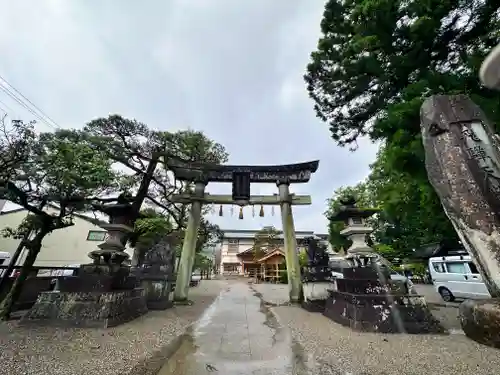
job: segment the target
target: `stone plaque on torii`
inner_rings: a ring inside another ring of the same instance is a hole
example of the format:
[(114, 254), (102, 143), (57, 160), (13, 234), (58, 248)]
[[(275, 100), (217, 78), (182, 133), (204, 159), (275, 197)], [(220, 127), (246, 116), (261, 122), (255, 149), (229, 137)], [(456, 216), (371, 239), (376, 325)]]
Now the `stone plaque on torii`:
[[(187, 300), (189, 282), (194, 261), (196, 241), (201, 218), (202, 204), (224, 204), (237, 205), (241, 207), (249, 205), (279, 205), (281, 210), (290, 298), (290, 302), (300, 302), (302, 293), (295, 231), (291, 205), (311, 205), (311, 198), (307, 195), (297, 195), (290, 193), (289, 187), (290, 183), (303, 183), (308, 182), (311, 176), (318, 169), (319, 161), (285, 165), (255, 166), (238, 166), (201, 163), (190, 163), (169, 158), (166, 162), (167, 168), (172, 171), (176, 179), (194, 183), (194, 191), (190, 194), (181, 194), (172, 196), (172, 203), (191, 204), (191, 209), (183, 245), (181, 258), (178, 270), (174, 299), (179, 302)], [(275, 183), (279, 190), (279, 194), (270, 196), (251, 196), (250, 191), (250, 183)], [(232, 183), (232, 195), (212, 195), (205, 192), (205, 187), (210, 182)]]

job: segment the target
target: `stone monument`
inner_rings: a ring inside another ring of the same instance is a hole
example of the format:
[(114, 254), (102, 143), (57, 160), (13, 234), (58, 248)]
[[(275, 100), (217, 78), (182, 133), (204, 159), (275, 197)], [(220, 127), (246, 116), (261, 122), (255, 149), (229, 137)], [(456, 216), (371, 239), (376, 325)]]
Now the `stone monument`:
[(357, 208), (355, 198), (351, 197), (342, 201), (341, 209), (329, 220), (345, 222), (346, 227), (341, 233), (352, 240), (352, 245), (347, 251), (345, 258), (351, 266), (343, 269), (343, 278), (336, 278), (336, 290), (330, 291), (325, 308), (324, 315), (338, 323), (356, 330), (389, 333), (439, 333), (444, 331), (440, 324), (431, 314), (422, 297), (408, 294), (407, 288), (404, 282), (391, 280), (389, 270), (378, 263), (378, 257), (366, 243), (366, 235), (370, 233), (373, 229), (366, 225), (366, 219), (373, 215), (378, 210)]
[(145, 253), (144, 260), (132, 271), (138, 279), (141, 286), (145, 291), (148, 310), (162, 310), (173, 306), (171, 295), (173, 282), (175, 262), (175, 250), (176, 240), (174, 236), (165, 236), (158, 239), (155, 244), (148, 249)]
[(467, 300), (459, 308), (462, 327), (467, 336), (481, 343), (500, 348), (500, 162), (499, 139), (485, 115), (471, 99), (463, 95), (452, 96), (438, 95), (426, 99), (421, 108), (421, 126), (423, 143), (425, 151), (425, 162), (429, 180), (440, 199), (445, 212), (454, 226), (464, 246), (472, 258), (493, 299), (478, 301)]
[(307, 310), (313, 312), (323, 312), (325, 307), (325, 303), (328, 296), (328, 292), (332, 289), (332, 274), (329, 265), (330, 258), (326, 247), (320, 243), (315, 237), (310, 237), (303, 240), (308, 247), (307, 252), (307, 265), (301, 270), (303, 287), (304, 299), (301, 306)]
[(124, 250), (129, 235), (133, 230), (131, 199), (122, 193), (115, 204), (103, 205), (95, 205), (95, 209), (105, 213), (111, 218), (109, 223), (101, 226), (109, 232), (104, 243), (99, 245), (97, 250), (92, 251), (89, 256), (94, 262), (80, 266), (77, 276), (71, 276), (60, 279), (58, 285), (58, 290), (41, 293), (32, 308), (21, 320), (21, 324), (33, 323), (60, 326), (95, 327), (105, 328), (118, 325), (134, 319), (147, 312), (146, 299), (144, 289), (137, 287), (137, 278), (130, 273), (130, 267), (122, 264), (130, 257)]

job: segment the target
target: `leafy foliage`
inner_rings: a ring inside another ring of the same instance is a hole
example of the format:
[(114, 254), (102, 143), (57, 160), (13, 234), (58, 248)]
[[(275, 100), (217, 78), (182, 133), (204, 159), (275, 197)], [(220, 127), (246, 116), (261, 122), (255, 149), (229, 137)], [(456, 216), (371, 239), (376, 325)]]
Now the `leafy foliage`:
[(15, 178), (22, 166), (30, 162), (31, 152), (36, 147), (36, 135), (34, 131), (34, 122), (26, 123), (20, 120), (13, 120), (8, 122), (5, 115), (0, 120), (0, 181), (6, 181)]
[(210, 247), (215, 245), (221, 242), (224, 235), (224, 233), (218, 225), (211, 223), (204, 218), (202, 218), (198, 232), (196, 247), (196, 252), (198, 253), (206, 247)]
[(254, 258), (258, 259), (262, 257), (267, 253), (279, 247), (282, 241), (279, 237), (280, 232), (271, 226), (269, 227), (265, 227), (263, 228), (255, 234), (254, 239), (253, 252), (254, 250)]
[[(73, 225), (73, 216), (76, 212), (87, 209), (91, 199), (111, 191), (113, 187), (113, 181), (117, 181), (117, 175), (111, 168), (111, 161), (104, 155), (94, 150), (84, 143), (74, 143), (66, 131), (51, 133), (33, 134), (28, 131), (30, 140), (26, 145), (27, 162), (19, 163), (11, 171), (0, 187), (0, 198), (9, 200), (22, 206), (31, 214), (18, 228), (5, 228), (1, 234), (19, 238), (29, 229), (35, 233), (31, 239), (24, 241), (28, 254), (18, 277), (0, 307), (0, 317), (4, 319), (9, 317), (13, 305), (19, 296), (22, 287), (41, 248), (44, 237), (52, 231)], [(13, 134), (13, 139), (26, 137), (23, 128), (18, 128), (19, 134)], [(6, 139), (1, 144), (7, 144), (12, 139)], [(51, 210), (47, 211), (49, 205)]]
[(171, 234), (173, 233), (171, 221), (163, 214), (151, 208), (148, 208), (141, 211), (139, 219), (136, 220), (134, 224), (134, 231), (129, 239), (129, 243), (134, 249), (134, 256), (136, 259), (138, 265), (142, 264), (146, 254), (157, 242), (167, 235)]
[[(357, 205), (360, 207), (373, 207), (373, 197), (368, 189), (368, 184), (362, 182), (352, 187), (341, 187), (335, 191), (333, 197), (328, 200), (327, 210), (325, 214), (327, 218), (330, 218), (339, 211), (341, 205), (340, 201), (350, 196), (354, 196), (357, 200)], [(329, 220), (329, 240), (332, 246), (335, 251), (346, 250), (351, 246), (351, 241), (339, 233), (345, 228), (345, 222)]]
[(198, 253), (195, 256), (194, 264), (193, 266), (193, 270), (198, 270), (203, 273), (207, 273), (208, 272), (212, 269), (213, 265), (211, 260), (207, 257), (202, 254)]
[[(499, 105), (500, 94), (483, 88), (477, 79), (479, 67), (488, 51), (497, 44), (500, 33), (500, 3), (488, 0), (412, 0), (408, 1), (398, 0), (329, 0), (326, 5), (321, 27), (323, 35), (319, 41), (317, 50), (312, 53), (305, 78), (318, 117), (329, 124), (332, 137), (340, 146), (349, 145), (355, 150), (358, 137), (366, 135), (382, 143), (382, 147), (372, 168), (371, 176), (365, 182), (376, 205), (382, 209), (374, 237), (386, 252), (390, 246), (392, 253), (407, 256), (412, 249), (426, 243), (456, 237), (453, 229), (443, 212), (439, 201), (428, 181), (424, 164), (424, 155), (420, 132), (419, 110), (424, 98), (434, 94), (467, 94), (483, 109), (494, 123), (499, 123), (500, 117)], [(333, 238), (332, 243), (339, 244), (340, 240)]]
[[(136, 190), (147, 169), (148, 163), (152, 160), (155, 153), (162, 153), (164, 162), (171, 158), (191, 162), (202, 162), (220, 164), (228, 161), (228, 155), (224, 146), (208, 138), (201, 132), (190, 130), (174, 132), (150, 130), (146, 125), (135, 120), (126, 119), (118, 115), (112, 115), (106, 118), (99, 118), (88, 123), (82, 132), (77, 136), (79, 140), (85, 142), (95, 149), (107, 155), (110, 159), (126, 168), (129, 172), (127, 184), (131, 190)], [(175, 180), (165, 165), (161, 165), (155, 172), (146, 199), (162, 210), (162, 214), (171, 222), (171, 230), (183, 231), (187, 224), (189, 206), (173, 203), (171, 199), (172, 195), (191, 192), (193, 187), (188, 183)], [(208, 242), (217, 241), (221, 236), (220, 229), (216, 226), (203, 220), (200, 227), (198, 245), (198, 249)], [(149, 224), (153, 225), (156, 223), (148, 219)]]
[(408, 131), (414, 135), (419, 133), (418, 111), (423, 98), (433, 94), (463, 92), (488, 99), (499, 96), (482, 88), (477, 79), (477, 71), (486, 53), (498, 43), (500, 20), (497, 3), (489, 0), (393, 0), (328, 0), (320, 27), (324, 36), (319, 40), (317, 50), (311, 54), (312, 61), (308, 66), (305, 78), (309, 92), (314, 101), (317, 115), (323, 120), (329, 122), (333, 138), (341, 144), (353, 143), (360, 135), (367, 134), (375, 138), (388, 138)]
[(298, 257), (299, 261), (299, 265), (301, 268), (307, 266), (308, 262), (308, 258), (306, 249), (301, 249), (299, 252)]
[[(65, 136), (64, 132), (38, 134), (35, 138), (36, 145), (29, 150), (29, 162), (20, 164), (16, 169), (10, 180), (5, 180), (0, 194), (0, 198), (7, 199), (21, 206), (37, 217), (31, 222), (37, 226), (35, 229), (46, 234), (53, 230), (61, 228), (71, 224), (71, 217), (73, 213), (87, 208), (87, 199), (112, 191), (117, 175), (111, 168), (111, 161), (102, 154), (97, 153), (85, 144), (75, 144)], [(40, 208), (50, 203), (59, 213), (51, 214)]]

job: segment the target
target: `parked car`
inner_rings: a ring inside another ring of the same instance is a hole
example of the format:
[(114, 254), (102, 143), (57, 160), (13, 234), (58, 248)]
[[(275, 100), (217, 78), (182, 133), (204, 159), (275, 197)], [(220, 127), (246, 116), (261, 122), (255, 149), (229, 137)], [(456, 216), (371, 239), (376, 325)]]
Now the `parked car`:
[(453, 256), (433, 257), (428, 260), (429, 271), (436, 291), (440, 294), (443, 300), (447, 302), (453, 301), (457, 298), (474, 299), (480, 299), (489, 298), (490, 295), (472, 259), (469, 255), (457, 255)]
[(195, 274), (193, 273), (191, 277), (191, 283), (189, 283), (193, 286), (198, 286), (201, 281), (201, 275), (199, 274)]
[[(48, 277), (67, 276), (73, 276), (76, 274), (76, 270), (72, 269), (40, 269), (37, 274), (38, 277), (45, 277), (50, 276)], [(78, 264), (73, 264), (71, 265), (66, 265), (63, 267), (74, 268), (78, 268), (82, 265)]]

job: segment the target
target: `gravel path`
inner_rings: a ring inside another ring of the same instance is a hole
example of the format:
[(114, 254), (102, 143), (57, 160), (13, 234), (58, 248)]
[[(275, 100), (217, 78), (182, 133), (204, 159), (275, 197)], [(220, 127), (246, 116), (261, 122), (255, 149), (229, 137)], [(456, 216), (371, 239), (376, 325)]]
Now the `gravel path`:
[[(276, 306), (271, 308), (281, 325), (290, 329), (293, 339), (301, 348), (303, 355), (310, 366), (315, 369), (314, 373), (323, 374), (380, 375), (463, 374), (491, 375), (500, 373), (500, 350), (480, 345), (460, 334), (446, 335), (390, 335), (366, 333), (359, 333), (335, 323), (320, 314), (310, 313), (299, 307), (291, 306)], [(262, 284), (253, 285), (265, 301), (271, 304), (276, 304), (284, 300), (287, 293), (287, 286)], [(448, 309), (455, 312), (457, 309)]]
[(169, 355), (179, 336), (183, 334), (188, 326), (198, 319), (206, 308), (210, 305), (222, 289), (228, 284), (224, 281), (204, 280), (200, 286), (190, 289), (190, 297), (195, 303), (191, 306), (180, 306), (164, 311), (153, 311), (127, 324), (108, 329), (66, 329), (45, 327), (41, 328), (31, 328), (17, 327), (16, 322), (0, 323), (0, 375), (45, 375), (84, 375), (104, 375), (125, 374), (136, 375), (155, 374), (163, 362), (165, 357)]

